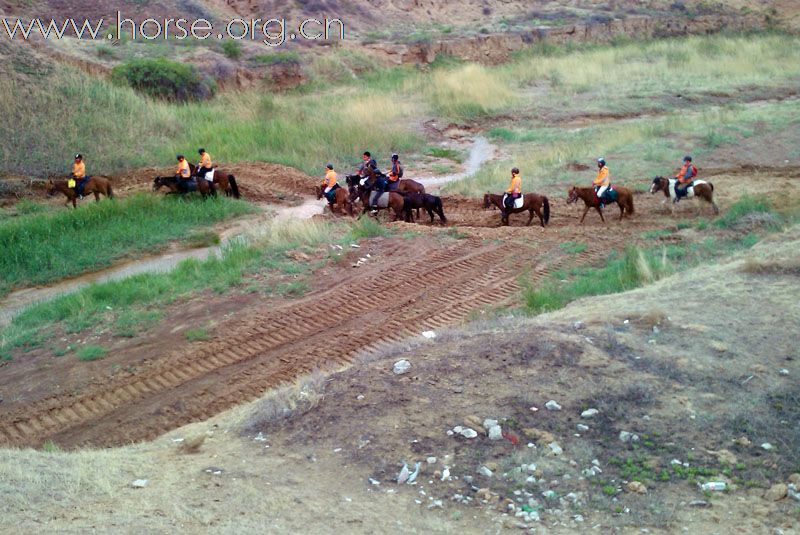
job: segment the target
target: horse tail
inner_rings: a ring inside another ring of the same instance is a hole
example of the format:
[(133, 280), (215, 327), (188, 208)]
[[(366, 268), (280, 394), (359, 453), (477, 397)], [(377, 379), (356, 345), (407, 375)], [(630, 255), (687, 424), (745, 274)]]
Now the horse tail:
[(550, 206), (549, 199), (545, 196), (543, 196), (544, 215), (543, 219), (545, 224), (549, 224), (550, 214)]
[(228, 178), (228, 179), (234, 198), (239, 199), (240, 197), (240, 193), (234, 175), (230, 174), (229, 173)]
[(709, 182), (708, 183), (712, 192), (714, 191), (714, 188), (713, 183)]

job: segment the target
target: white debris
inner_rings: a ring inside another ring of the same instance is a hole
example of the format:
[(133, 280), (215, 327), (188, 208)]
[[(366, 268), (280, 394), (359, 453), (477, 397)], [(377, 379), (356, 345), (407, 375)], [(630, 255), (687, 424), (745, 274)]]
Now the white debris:
[(491, 477), (493, 476), (493, 472), (489, 468), (485, 466), (481, 466), (478, 471), (480, 474), (485, 476), (486, 477)]
[(789, 374), (789, 370), (785, 368), (779, 370), (779, 374), (783, 376), (788, 376)]
[(762, 444), (761, 443), (761, 448), (767, 451), (773, 450), (774, 448), (774, 446), (770, 443), (766, 442)]
[(595, 408), (589, 408), (581, 413), (581, 417), (584, 418), (588, 419), (592, 418), (598, 414), (599, 414), (599, 410)]
[(556, 455), (560, 455), (563, 453), (563, 449), (561, 447), (557, 442), (552, 442), (548, 444), (548, 446), (552, 452)]
[(350, 246), (352, 248), (360, 248), (360, 245), (359, 245), (355, 243), (351, 243)]
[(433, 456), (429, 456), (431, 457), (427, 457), (426, 462), (429, 464), (434, 464), (437, 462), (437, 458)]
[(263, 434), (262, 432), (259, 432), (254, 438), (253, 440), (259, 442), (263, 442), (267, 441), (267, 439)]
[(577, 424), (577, 426), (576, 426), (579, 431), (584, 432), (589, 430), (589, 426), (588, 426), (584, 424)]
[(395, 363), (393, 367), (393, 372), (398, 375), (407, 373), (412, 365), (408, 360), (404, 359)]
[(131, 485), (132, 488), (144, 488), (148, 485), (148, 480), (146, 479), (137, 479), (132, 482)]
[(561, 410), (563, 408), (554, 400), (549, 400), (545, 405), (545, 406), (548, 410), (555, 411)]
[(723, 491), (727, 488), (726, 482), (716, 481), (714, 482), (710, 482), (704, 483), (700, 486), (701, 490), (706, 491)]
[(624, 443), (635, 442), (639, 442), (640, 438), (637, 434), (625, 431), (621, 431), (619, 435), (619, 440)]
[(424, 338), (428, 339), (432, 339), (436, 338), (436, 333), (433, 331), (425, 331), (421, 333)]
[(370, 484), (374, 486), (378, 486), (380, 485), (380, 481), (376, 480), (372, 478), (369, 478), (369, 480)]
[(502, 433), (502, 429), (500, 425), (495, 425), (488, 429), (488, 436), (490, 440), (499, 440), (503, 438)]

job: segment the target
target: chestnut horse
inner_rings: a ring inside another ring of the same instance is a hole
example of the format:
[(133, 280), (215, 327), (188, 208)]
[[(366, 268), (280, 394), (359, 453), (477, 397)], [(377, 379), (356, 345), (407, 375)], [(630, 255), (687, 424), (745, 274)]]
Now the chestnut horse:
[[(714, 187), (712, 183), (700, 180), (695, 180), (692, 187), (687, 188), (687, 194), (686, 198), (698, 197), (711, 204), (715, 214), (719, 214), (719, 209), (713, 198)], [(663, 190), (665, 197), (672, 199), (673, 203), (678, 202), (677, 194), (675, 190), (677, 180), (673, 178), (667, 178), (658, 176), (653, 179), (650, 191), (652, 195)]]
[[(585, 204), (585, 209), (579, 223), (582, 224), (586, 215), (591, 208), (595, 208), (605, 224), (605, 220), (600, 205), (600, 201), (597, 196), (593, 187), (578, 187), (574, 186), (568, 191), (567, 204), (576, 203), (578, 199), (582, 199)], [(604, 201), (607, 203), (616, 202), (620, 209), (620, 222), (625, 215), (629, 216), (634, 213), (633, 193), (630, 189), (622, 187), (615, 186), (613, 190), (617, 192), (617, 201)]]
[[(213, 184), (217, 187), (224, 191), (226, 196), (232, 196), (237, 199), (241, 197), (236, 180), (233, 174), (227, 173), (214, 166)], [(202, 178), (205, 179), (205, 177), (200, 177), (196, 174), (198, 170), (194, 164), (190, 163), (190, 173), (198, 179)]]
[[(190, 192), (183, 180), (180, 180), (174, 176), (163, 177), (158, 176), (153, 179), (153, 192), (158, 191), (161, 187), (165, 187), (169, 190), (167, 194), (177, 194), (184, 195)], [(196, 191), (202, 195), (205, 200), (209, 195), (213, 196), (217, 195), (216, 189), (207, 180), (198, 178), (195, 180), (196, 186)]]
[[(353, 216), (352, 202), (351, 201), (347, 190), (340, 186), (334, 190), (334, 202), (331, 202), (326, 195), (326, 200), (328, 200), (328, 204), (332, 213), (335, 213), (334, 207), (336, 206), (342, 215), (346, 213), (351, 216)], [(324, 189), (318, 185), (314, 188), (317, 200), (324, 198)]]
[[(114, 198), (113, 190), (109, 179), (100, 176), (94, 177), (88, 179), (84, 185), (83, 191), (85, 196), (94, 194), (97, 203), (100, 199), (100, 193), (110, 199)], [(76, 200), (78, 195), (74, 190), (67, 185), (67, 180), (57, 180), (49, 179), (47, 183), (47, 195), (53, 196), (58, 190), (67, 197), (66, 206), (71, 202), (74, 208), (77, 208)]]
[(503, 204), (503, 195), (492, 194), (487, 192), (484, 196), (484, 209), (488, 209), (492, 204), (501, 210), (501, 221), (503, 225), (509, 226), (509, 214), (529, 211), (529, 218), (527, 226), (531, 225), (533, 219), (534, 213), (539, 217), (542, 228), (549, 222), (550, 216), (550, 205), (547, 197), (533, 193), (523, 194), (523, 204), (521, 208), (514, 208), (508, 211)]

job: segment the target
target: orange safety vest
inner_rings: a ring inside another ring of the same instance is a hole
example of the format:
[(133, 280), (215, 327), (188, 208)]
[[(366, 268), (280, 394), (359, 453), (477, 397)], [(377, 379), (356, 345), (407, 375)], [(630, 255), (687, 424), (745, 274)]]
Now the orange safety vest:
[(80, 162), (73, 163), (72, 174), (75, 179), (81, 179), (85, 177), (85, 163), (82, 161)]
[(177, 174), (184, 178), (189, 178), (191, 174), (190, 167), (188, 161), (184, 159), (183, 161), (179, 161), (177, 166), (176, 173)]
[(331, 188), (336, 185), (337, 181), (337, 174), (332, 170), (328, 170), (322, 183), (323, 187), (329, 187)]
[(510, 184), (505, 193), (515, 194), (513, 193), (521, 193), (521, 179), (519, 174), (514, 174), (511, 179)]
[[(691, 162), (686, 162), (675, 176), (680, 184), (691, 182), (695, 178), (697, 173), (696, 169)], [(691, 172), (688, 179), (686, 177), (688, 171), (691, 166)]]
[(603, 166), (598, 172), (597, 176), (593, 181), (593, 185), (602, 187), (606, 185), (606, 187), (610, 185), (610, 181), (609, 174), (610, 172), (608, 166)]

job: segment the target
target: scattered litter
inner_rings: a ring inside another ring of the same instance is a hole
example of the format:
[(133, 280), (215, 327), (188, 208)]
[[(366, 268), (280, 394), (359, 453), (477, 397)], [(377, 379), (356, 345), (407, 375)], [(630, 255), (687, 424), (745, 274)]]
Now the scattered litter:
[(690, 507), (707, 508), (711, 507), (711, 505), (709, 502), (702, 500), (692, 500), (689, 504)]
[(536, 413), (534, 412), (538, 412), (539, 409), (537, 407), (533, 406), (531, 408), (530, 406), (530, 411)]
[(441, 481), (445, 481), (450, 479), (450, 471), (448, 467), (445, 467), (445, 468), (442, 473), (441, 480)]
[(727, 486), (725, 482), (717, 481), (713, 481), (715, 482), (710, 482), (704, 483), (700, 486), (701, 490), (706, 491), (724, 491)]
[(417, 462), (415, 465), (415, 469), (413, 473), (408, 477), (407, 484), (411, 484), (415, 481), (419, 474), (420, 470), (421, 463)]
[(637, 434), (625, 431), (621, 431), (619, 435), (619, 440), (624, 443), (634, 442), (639, 442), (640, 438)]
[(580, 423), (576, 426), (579, 431), (584, 432), (589, 430), (589, 426)]
[(563, 408), (554, 400), (549, 400), (545, 405), (545, 406), (548, 410), (555, 411), (561, 410)]
[(361, 401), (365, 399), (365, 396), (363, 394), (359, 394), (356, 399), (359, 401)]
[(562, 447), (556, 442), (552, 442), (548, 444), (548, 446), (554, 455), (560, 455), (564, 452), (563, 451)]
[(146, 487), (148, 483), (148, 479), (137, 479), (132, 482), (131, 485), (132, 488), (142, 488)]
[(355, 248), (356, 249), (360, 248), (360, 245), (359, 245), (355, 243), (351, 243), (350, 246), (351, 248)]
[(216, 475), (221, 475), (224, 471), (223, 469), (215, 467), (209, 467), (205, 469), (204, 468), (204, 472), (209, 474)]
[(766, 442), (762, 444), (761, 443), (761, 448), (767, 451), (773, 450), (774, 448), (774, 446), (770, 443)]
[(178, 443), (183, 442), (184, 440), (184, 438), (175, 438), (171, 440), (173, 441), (171, 442)]
[(478, 471), (480, 474), (486, 477), (491, 477), (493, 476), (493, 472), (489, 468), (485, 466), (481, 466)]
[(342, 448), (336, 448), (332, 451), (335, 453), (341, 452), (342, 450)]
[(408, 360), (405, 359), (398, 361), (394, 364), (393, 369), (394, 373), (399, 375), (407, 373), (412, 365)]
[(433, 456), (426, 458), (426, 462), (429, 464), (434, 464), (437, 462), (437, 458)]
[(408, 479), (410, 475), (410, 472), (408, 468), (407, 463), (404, 463), (402, 468), (399, 473), (397, 477), (397, 483), (400, 484), (404, 484)]
[(263, 434), (262, 432), (259, 432), (254, 438), (253, 440), (259, 442), (265, 442), (267, 439)]
[(779, 370), (779, 374), (783, 376), (788, 376), (789, 374), (789, 373), (788, 369), (784, 368)]

